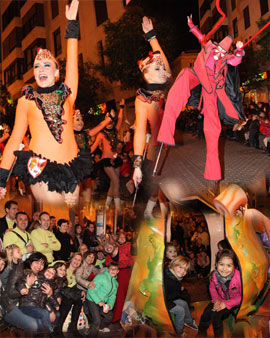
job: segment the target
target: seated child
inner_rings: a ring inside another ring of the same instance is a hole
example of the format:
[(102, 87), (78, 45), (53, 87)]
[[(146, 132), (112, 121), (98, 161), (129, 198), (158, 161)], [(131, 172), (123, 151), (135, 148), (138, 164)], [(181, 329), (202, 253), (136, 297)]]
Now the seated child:
[(112, 322), (113, 314), (112, 310), (114, 306), (118, 287), (118, 283), (116, 279), (117, 275), (119, 271), (119, 267), (117, 263), (111, 262), (106, 270), (102, 273), (96, 275), (93, 281), (96, 287), (92, 289), (88, 289), (86, 297), (88, 309), (92, 319), (93, 323), (90, 327), (89, 332), (90, 337), (97, 337), (98, 331), (105, 332), (110, 332), (110, 330), (107, 326)]
[(189, 296), (185, 290), (181, 285), (182, 280), (187, 273), (190, 267), (190, 263), (188, 258), (179, 256), (174, 258), (170, 263), (164, 266), (164, 271), (163, 276), (165, 296), (165, 301), (167, 308), (169, 312), (175, 314), (175, 329), (178, 334), (184, 333), (183, 332), (184, 325), (195, 330), (199, 330), (197, 326), (194, 319), (192, 317), (189, 309), (187, 296)]
[(236, 257), (233, 251), (228, 249), (223, 250), (218, 252), (216, 256), (216, 269), (211, 273), (209, 289), (212, 299), (208, 306), (205, 309), (200, 319), (198, 336), (203, 337), (207, 337), (207, 330), (212, 320), (215, 337), (223, 337), (223, 320), (228, 317), (235, 307), (239, 307), (241, 300), (241, 279), (240, 272), (235, 267), (236, 261)]
[(99, 269), (105, 268), (106, 267), (105, 262), (105, 255), (103, 251), (101, 250), (99, 251), (97, 251), (97, 257), (95, 267)]

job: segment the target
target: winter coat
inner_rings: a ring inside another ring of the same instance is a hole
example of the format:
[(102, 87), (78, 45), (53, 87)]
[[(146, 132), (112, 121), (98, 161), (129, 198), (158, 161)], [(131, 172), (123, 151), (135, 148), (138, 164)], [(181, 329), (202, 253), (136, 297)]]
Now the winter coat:
[(228, 311), (232, 308), (240, 305), (242, 296), (241, 291), (241, 278), (239, 270), (235, 269), (234, 274), (230, 282), (228, 291), (229, 299), (227, 299), (222, 291), (222, 287), (218, 283), (217, 277), (216, 275), (216, 271), (214, 271), (210, 280), (209, 290), (211, 295), (212, 301), (213, 303), (218, 300), (224, 302)]
[(74, 244), (73, 245), (73, 240), (71, 236), (67, 233), (63, 233), (58, 230), (55, 230), (54, 234), (57, 239), (61, 244), (61, 246), (60, 250), (56, 251), (53, 251), (54, 260), (61, 260), (68, 261), (70, 257), (71, 252), (76, 252), (76, 248)]
[[(43, 293), (41, 288), (43, 283), (47, 284), (53, 289), (55, 288), (55, 284), (53, 280), (47, 280), (41, 272), (37, 277), (37, 281), (30, 287), (27, 295), (22, 295), (19, 301), (19, 308), (31, 306), (46, 309), (51, 313), (55, 308), (60, 306), (59, 304), (53, 296), (49, 297), (44, 293)], [(26, 288), (26, 280), (28, 273), (24, 273), (23, 277), (15, 284), (19, 292), (24, 288)]]
[(120, 245), (118, 248), (118, 254), (114, 257), (110, 256), (112, 255), (107, 255), (106, 257), (105, 264), (107, 267), (110, 262), (117, 262), (119, 266), (120, 269), (129, 267), (133, 266), (134, 261), (132, 256), (131, 255), (131, 243), (127, 243)]
[(118, 283), (115, 277), (110, 276), (110, 275), (107, 269), (103, 272), (104, 273), (99, 274), (95, 277), (93, 281), (96, 286), (94, 289), (88, 289), (86, 297), (88, 300), (93, 302), (97, 304), (101, 302), (103, 302), (106, 304), (110, 305), (110, 309), (111, 311), (113, 307), (115, 302), (118, 286)]
[(89, 281), (88, 279), (92, 272), (96, 275), (96, 274), (100, 273), (100, 270), (96, 268), (93, 264), (87, 264), (86, 261), (84, 261), (81, 266), (77, 269), (75, 275), (76, 275), (77, 287), (82, 290), (87, 292)]
[(13, 310), (19, 301), (22, 295), (20, 293), (17, 289), (16, 286), (17, 282), (24, 276), (24, 270), (23, 272), (24, 265), (25, 264), (21, 263), (17, 265), (15, 269), (10, 272), (6, 289), (0, 299), (0, 303), (3, 308), (6, 312), (9, 312)]
[(185, 289), (181, 291), (181, 285), (182, 281), (180, 280), (172, 273), (167, 265), (165, 265), (163, 271), (163, 282), (165, 299), (165, 303), (167, 307), (168, 310), (172, 309), (175, 305), (174, 300), (180, 299), (184, 300), (188, 303), (190, 303), (190, 296)]

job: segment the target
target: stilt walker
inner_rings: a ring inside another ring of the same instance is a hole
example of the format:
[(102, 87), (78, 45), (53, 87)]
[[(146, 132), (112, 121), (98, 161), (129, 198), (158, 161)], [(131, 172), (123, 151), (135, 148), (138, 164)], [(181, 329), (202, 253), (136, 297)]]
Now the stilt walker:
[[(158, 136), (158, 141), (170, 145), (175, 145), (174, 137), (175, 125), (176, 119), (183, 108), (190, 102), (195, 106), (203, 105), (202, 112), (204, 115), (204, 131), (206, 143), (206, 161), (204, 179), (215, 182), (221, 180), (221, 169), (219, 160), (218, 143), (221, 130), (221, 120), (228, 124), (233, 124), (237, 123), (239, 119), (245, 119), (242, 106), (238, 75), (236, 66), (240, 64), (244, 55), (243, 47), (243, 43), (239, 41), (236, 44), (236, 49), (232, 55), (229, 51), (233, 40), (231, 36), (226, 36), (222, 41), (217, 43), (207, 39), (226, 17), (219, 7), (219, 0), (217, 0), (217, 7), (222, 16), (220, 20), (207, 36), (203, 35), (198, 28), (192, 21), (192, 15), (187, 17), (190, 30), (198, 39), (202, 46), (201, 52), (198, 55), (193, 68), (186, 68), (181, 71), (169, 92), (166, 103), (164, 115)], [(200, 100), (194, 103), (195, 92), (202, 91), (199, 95)]]

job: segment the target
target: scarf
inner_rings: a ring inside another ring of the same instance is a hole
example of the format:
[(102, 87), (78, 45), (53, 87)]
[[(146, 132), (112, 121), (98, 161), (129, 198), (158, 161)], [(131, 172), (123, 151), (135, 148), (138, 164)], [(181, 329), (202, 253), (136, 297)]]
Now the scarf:
[(217, 283), (216, 288), (218, 291), (219, 286), (221, 290), (226, 299), (229, 299), (229, 292), (228, 294), (229, 289), (229, 285), (231, 280), (234, 275), (234, 270), (229, 276), (225, 277), (222, 277), (216, 269), (216, 271)]

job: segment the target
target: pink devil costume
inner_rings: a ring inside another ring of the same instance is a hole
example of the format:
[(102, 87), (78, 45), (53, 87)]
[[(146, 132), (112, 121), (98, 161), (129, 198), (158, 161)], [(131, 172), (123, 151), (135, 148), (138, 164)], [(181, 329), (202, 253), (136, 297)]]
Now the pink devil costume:
[(221, 130), (221, 119), (228, 124), (236, 124), (239, 118), (244, 119), (244, 115), (241, 100), (241, 95), (239, 87), (239, 81), (236, 66), (240, 64), (245, 52), (241, 49), (236, 49), (234, 55), (228, 53), (233, 39), (229, 36), (225, 37), (218, 45), (210, 40), (204, 42), (204, 36), (190, 19), (188, 23), (190, 30), (198, 39), (202, 44), (202, 48), (195, 61), (193, 68), (186, 68), (182, 70), (170, 90), (168, 95), (163, 118), (158, 137), (158, 141), (170, 145), (175, 145), (174, 139), (175, 123), (178, 116), (183, 108), (188, 104), (198, 107), (203, 103), (202, 114), (204, 114), (204, 131), (206, 143), (206, 162), (204, 176), (206, 180), (221, 180), (221, 171), (218, 150), (218, 142)]

